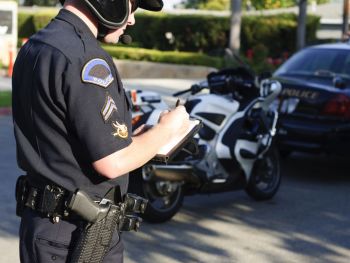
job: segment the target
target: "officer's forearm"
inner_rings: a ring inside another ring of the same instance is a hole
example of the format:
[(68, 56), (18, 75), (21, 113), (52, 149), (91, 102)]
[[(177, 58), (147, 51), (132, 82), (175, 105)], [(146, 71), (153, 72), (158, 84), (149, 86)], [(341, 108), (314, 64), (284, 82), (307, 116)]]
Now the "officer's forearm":
[(125, 174), (140, 167), (146, 163), (155, 156), (159, 149), (170, 140), (170, 131), (161, 125), (157, 125), (155, 126), (139, 136), (133, 137), (133, 142), (127, 147), (103, 158), (93, 163), (93, 165), (96, 171), (103, 176), (112, 179)]

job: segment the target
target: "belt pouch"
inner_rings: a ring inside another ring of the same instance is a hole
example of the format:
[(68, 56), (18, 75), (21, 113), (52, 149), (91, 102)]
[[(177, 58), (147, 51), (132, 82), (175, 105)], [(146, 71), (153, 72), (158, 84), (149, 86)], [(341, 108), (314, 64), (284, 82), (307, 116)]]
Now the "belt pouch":
[(15, 194), (16, 200), (16, 215), (20, 217), (22, 217), (23, 212), (25, 207), (25, 204), (28, 193), (28, 186), (27, 177), (24, 175), (22, 175), (18, 177), (16, 184)]

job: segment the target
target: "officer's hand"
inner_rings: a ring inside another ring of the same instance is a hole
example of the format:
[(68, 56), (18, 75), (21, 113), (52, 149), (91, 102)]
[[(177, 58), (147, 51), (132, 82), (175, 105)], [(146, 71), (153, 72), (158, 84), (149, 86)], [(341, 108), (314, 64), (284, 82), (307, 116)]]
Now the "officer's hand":
[(159, 123), (163, 128), (167, 130), (171, 137), (180, 135), (184, 134), (188, 131), (189, 125), (189, 115), (186, 111), (185, 107), (181, 105), (170, 111), (166, 111), (161, 114), (159, 119)]

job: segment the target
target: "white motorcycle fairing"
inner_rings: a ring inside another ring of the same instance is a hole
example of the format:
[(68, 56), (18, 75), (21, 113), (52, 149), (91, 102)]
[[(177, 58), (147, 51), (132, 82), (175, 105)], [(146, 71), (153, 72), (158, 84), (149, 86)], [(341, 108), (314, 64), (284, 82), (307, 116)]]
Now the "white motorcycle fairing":
[[(216, 136), (211, 139), (213, 140), (200, 140), (198, 144), (207, 144), (208, 150), (206, 161), (197, 165), (203, 170), (206, 170), (208, 178), (220, 174), (225, 175), (227, 173), (218, 161), (218, 159), (234, 159), (233, 153), (239, 162), (244, 161), (242, 168), (248, 182), (255, 159), (244, 159), (240, 154), (241, 148), (257, 154), (258, 146), (257, 142), (252, 142), (245, 140), (238, 140), (236, 144), (230, 145), (223, 143), (223, 138), (227, 131), (232, 125), (236, 126), (235, 122), (240, 119), (243, 118), (250, 107), (245, 108), (243, 112), (238, 112), (239, 104), (237, 101), (233, 100), (231, 96), (220, 96), (213, 94), (207, 94), (205, 95), (198, 96), (194, 99), (199, 99), (201, 102), (195, 105), (191, 112), (191, 116), (192, 116), (201, 120), (203, 124), (215, 131)], [(221, 123), (216, 123), (205, 118), (206, 114), (223, 116)], [(233, 146), (234, 152), (229, 149)], [(211, 166), (207, 164), (211, 162)], [(233, 140), (238, 138), (232, 138)]]

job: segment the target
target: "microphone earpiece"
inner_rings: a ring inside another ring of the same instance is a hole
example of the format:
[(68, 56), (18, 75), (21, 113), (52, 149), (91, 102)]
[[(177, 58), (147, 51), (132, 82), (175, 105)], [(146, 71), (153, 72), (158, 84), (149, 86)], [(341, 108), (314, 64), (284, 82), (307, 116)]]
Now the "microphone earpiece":
[(124, 34), (124, 36), (123, 34), (120, 38), (120, 42), (126, 45), (131, 44), (132, 42), (132, 37), (129, 35)]

